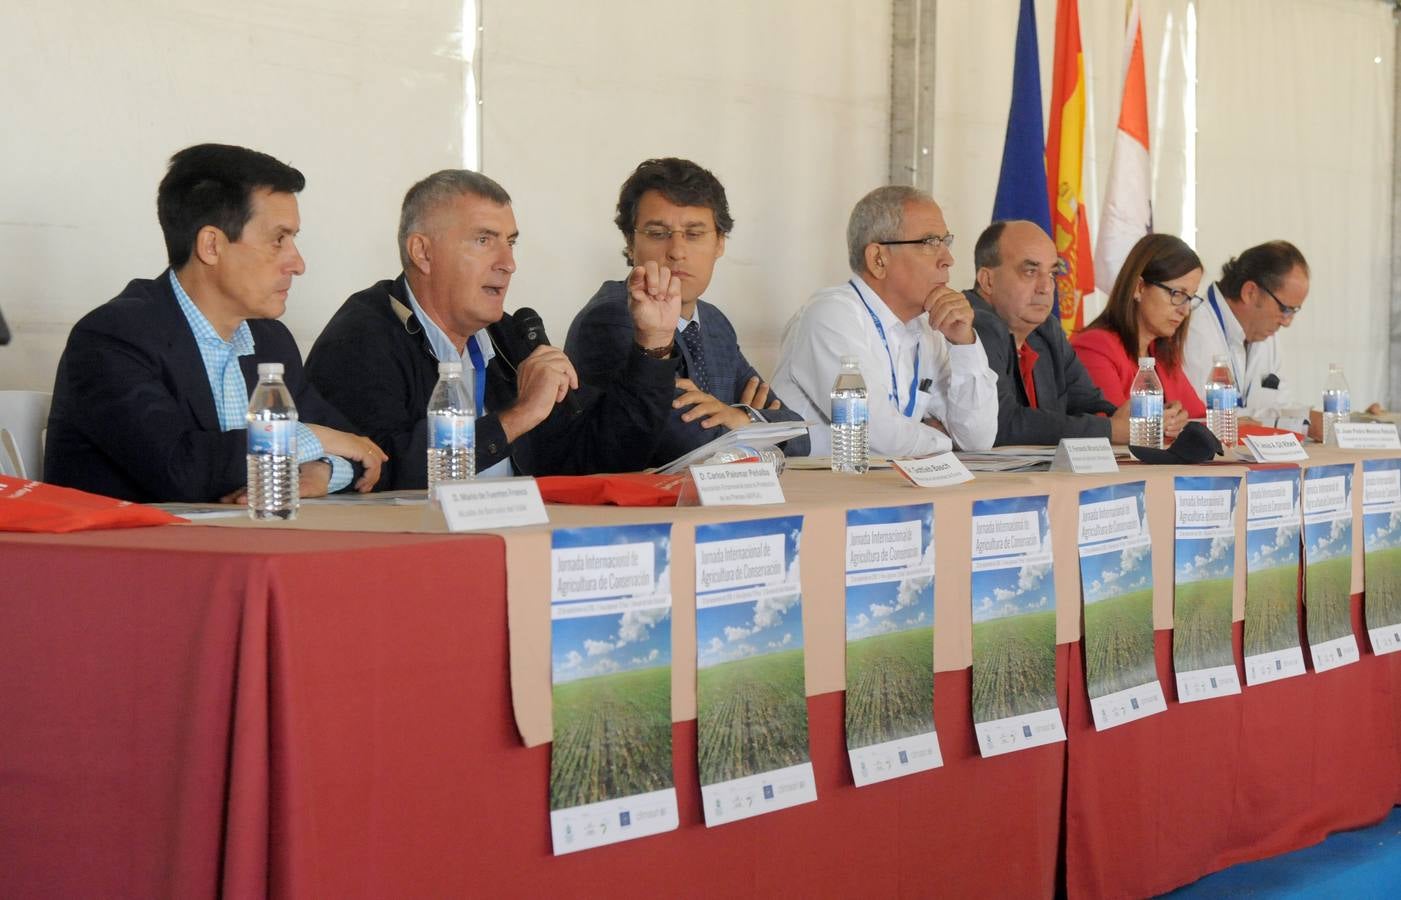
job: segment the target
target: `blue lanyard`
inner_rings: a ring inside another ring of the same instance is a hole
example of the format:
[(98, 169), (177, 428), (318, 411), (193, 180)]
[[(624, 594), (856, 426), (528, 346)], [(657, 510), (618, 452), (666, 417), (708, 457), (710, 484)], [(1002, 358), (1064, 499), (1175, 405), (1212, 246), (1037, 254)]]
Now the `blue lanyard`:
[(1230, 345), (1230, 337), (1225, 326), (1223, 314), (1218, 303), (1214, 284), (1208, 288), (1208, 300), (1220, 326), (1227, 352), (1226, 356), (1231, 366), (1233, 378), (1237, 389), (1237, 406), (1243, 408), (1245, 404), (1241, 378), (1236, 370), (1233, 354)]
[[(896, 385), (896, 369), (885, 331), (877, 315), (866, 300), (853, 280), (849, 280), (849, 284), (853, 289), (870, 316), (885, 349), (890, 367), (890, 399), (897, 409), (900, 407)], [(913, 375), (909, 392), (909, 399), (903, 410), (903, 415), (908, 418), (913, 418), (919, 383), (920, 357), (918, 340), (914, 348), (914, 360)]]
[(484, 415), (484, 397), (486, 382), (486, 364), (483, 353), (478, 345), (475, 334), (467, 339), (467, 348), (474, 372), (474, 386), (476, 413), (477, 417)]

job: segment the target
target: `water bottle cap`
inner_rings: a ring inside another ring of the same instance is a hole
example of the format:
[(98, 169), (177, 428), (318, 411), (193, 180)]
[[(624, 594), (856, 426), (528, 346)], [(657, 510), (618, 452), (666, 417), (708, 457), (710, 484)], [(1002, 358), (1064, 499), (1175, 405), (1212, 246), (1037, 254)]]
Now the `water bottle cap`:
[(1223, 354), (1218, 354), (1213, 357), (1213, 366), (1229, 366), (1229, 359), (1227, 355)]
[(860, 358), (857, 356), (844, 356), (839, 357), (842, 368), (859, 368), (860, 362)]
[(1139, 369), (1148, 368), (1156, 368), (1156, 361), (1154, 357), (1142, 357), (1138, 359)]
[(257, 367), (257, 372), (260, 378), (272, 375), (281, 376), (284, 374), (284, 367), (283, 363), (272, 362), (268, 363), (260, 363)]
[(438, 366), (438, 372), (440, 376), (455, 375), (461, 375), (463, 368), (461, 361), (441, 361)]

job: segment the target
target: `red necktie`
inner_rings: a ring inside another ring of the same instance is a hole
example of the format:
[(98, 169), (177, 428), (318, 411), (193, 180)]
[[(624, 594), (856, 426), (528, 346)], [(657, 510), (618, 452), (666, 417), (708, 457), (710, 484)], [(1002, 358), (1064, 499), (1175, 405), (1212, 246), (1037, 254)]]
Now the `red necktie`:
[(1037, 400), (1033, 374), (1035, 364), (1039, 356), (1027, 343), (1023, 343), (1018, 353), (1019, 361), (1019, 368), (1025, 393), (1027, 397), (1028, 407), (1037, 408)]

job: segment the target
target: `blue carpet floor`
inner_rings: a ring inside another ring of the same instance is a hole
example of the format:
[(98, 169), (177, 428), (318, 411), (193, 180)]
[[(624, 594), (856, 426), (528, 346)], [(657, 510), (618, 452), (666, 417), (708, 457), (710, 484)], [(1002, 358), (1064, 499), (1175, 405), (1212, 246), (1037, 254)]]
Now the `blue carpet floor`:
[(1401, 897), (1401, 807), (1397, 807), (1384, 821), (1368, 828), (1334, 834), (1320, 844), (1271, 859), (1239, 865), (1206, 877), (1164, 896), (1184, 899), (1228, 897), (1307, 898), (1394, 898)]

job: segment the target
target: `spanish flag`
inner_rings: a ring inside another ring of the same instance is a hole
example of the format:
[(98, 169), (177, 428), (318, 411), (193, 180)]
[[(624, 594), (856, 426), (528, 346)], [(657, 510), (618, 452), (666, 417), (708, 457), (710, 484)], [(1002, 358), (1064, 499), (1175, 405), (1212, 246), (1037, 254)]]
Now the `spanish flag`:
[(1049, 204), (1051, 208), (1052, 234), (1059, 257), (1065, 262), (1066, 274), (1058, 278), (1057, 291), (1062, 327), (1069, 334), (1084, 326), (1082, 297), (1094, 290), (1094, 266), (1083, 192), (1084, 136), (1086, 121), (1086, 81), (1077, 0), (1058, 0), (1057, 6), (1049, 132), (1046, 148)]

